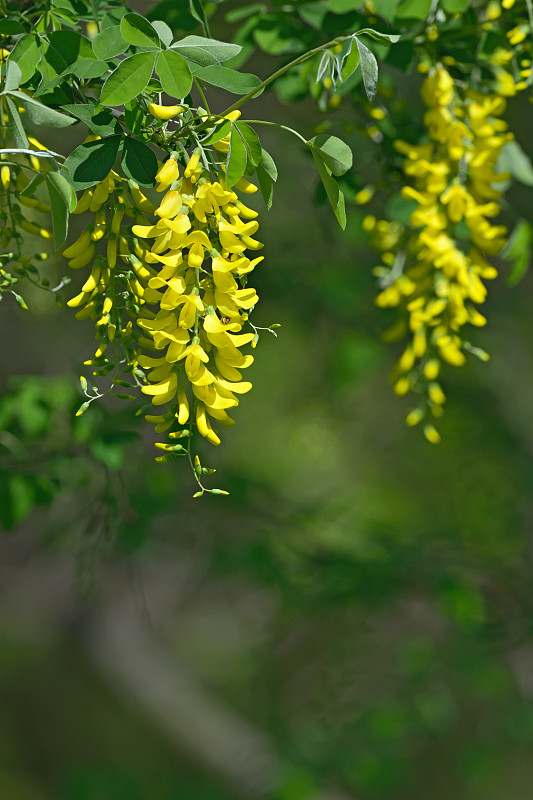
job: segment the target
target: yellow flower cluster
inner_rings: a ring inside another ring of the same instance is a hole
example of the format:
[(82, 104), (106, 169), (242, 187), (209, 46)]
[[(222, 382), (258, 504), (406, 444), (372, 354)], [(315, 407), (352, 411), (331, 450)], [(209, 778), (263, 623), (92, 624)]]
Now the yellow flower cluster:
[[(118, 333), (126, 352), (126, 367), (135, 367), (137, 349), (134, 339), (133, 323), (144, 301), (143, 297), (147, 280), (155, 274), (143, 263), (146, 248), (127, 233), (131, 222), (124, 226), (124, 221), (130, 219), (143, 223), (155, 208), (136, 185), (112, 171), (107, 177), (93, 188), (85, 190), (78, 201), (74, 214), (80, 214), (89, 211), (94, 213), (94, 222), (85, 227), (75, 242), (63, 251), (71, 268), (77, 270), (92, 264), (91, 271), (79, 293), (68, 301), (67, 306), (78, 309), (76, 315), (78, 319), (93, 319), (96, 323), (96, 336), (100, 343), (93, 359), (84, 363), (95, 367), (95, 374), (106, 374), (116, 365), (104, 355), (109, 343), (114, 341)], [(98, 256), (99, 243), (102, 243), (102, 253)], [(128, 322), (123, 321), (125, 316), (131, 317)]]
[[(412, 391), (422, 395), (422, 402), (408, 414), (407, 423), (412, 426), (421, 421), (429, 410), (437, 417), (442, 414), (445, 395), (437, 380), (442, 361), (460, 367), (465, 361), (465, 350), (485, 359), (489, 356), (464, 340), (464, 325), (484, 326), (487, 320), (475, 307), (485, 301), (487, 291), (483, 281), (497, 277), (496, 269), (486, 259), (499, 253), (506, 240), (506, 228), (489, 221), (500, 212), (498, 184), (510, 176), (494, 171), (501, 149), (512, 137), (501, 117), (505, 109), (505, 99), (494, 95), (486, 95), (470, 90), (460, 97), (450, 74), (439, 65), (423, 82), (422, 97), (428, 109), (423, 119), (430, 139), (416, 146), (403, 141), (395, 141), (396, 149), (404, 155), (403, 171), (415, 183), (402, 189), (402, 196), (417, 203), (410, 217), (411, 230), (404, 231), (400, 224), (366, 218), (365, 227), (373, 232), (375, 245), (382, 251), (383, 265), (375, 269), (382, 290), (376, 301), (380, 307), (398, 307), (404, 312), (402, 320), (388, 338), (408, 335), (410, 339), (393, 372), (394, 390), (400, 396)], [(441, 438), (433, 425), (427, 422), (424, 432), (429, 441), (436, 443)]]
[[(226, 426), (234, 424), (227, 411), (239, 404), (238, 395), (250, 391), (252, 383), (242, 380), (241, 370), (251, 365), (254, 357), (242, 354), (239, 348), (253, 341), (255, 333), (241, 333), (249, 312), (258, 300), (255, 289), (246, 287), (247, 276), (263, 258), (250, 259), (245, 254), (246, 250), (258, 250), (263, 245), (252, 237), (258, 229), (257, 214), (240, 201), (236, 191), (226, 189), (224, 174), (213, 175), (204, 169), (198, 153), (193, 153), (180, 179), (178, 162), (172, 155), (162, 166), (157, 175), (157, 192), (166, 192), (154, 215), (159, 219), (149, 226), (133, 225), (134, 236), (154, 241), (144, 259), (156, 272), (150, 279), (144, 295), (145, 302), (157, 308), (150, 312), (145, 305), (138, 323), (146, 335), (139, 343), (155, 352), (139, 356), (139, 366), (149, 370), (143, 392), (152, 396), (154, 405), (169, 405), (164, 414), (147, 416), (159, 432), (170, 429), (176, 423), (185, 426), (191, 417), (201, 435), (214, 444), (221, 442), (211, 420)], [(256, 187), (242, 177), (235, 187), (246, 193), (256, 192)], [(168, 454), (182, 447), (161, 442), (157, 446)], [(190, 433), (182, 430), (169, 433), (171, 438), (180, 438)]]
[[(53, 237), (50, 229), (33, 220), (33, 212), (49, 214), (51, 208), (34, 196), (26, 196), (22, 193), (30, 183), (30, 178), (25, 174), (25, 170), (39, 172), (48, 169), (45, 159), (41, 160), (35, 155), (12, 153), (1, 153), (0, 158), (0, 182), (2, 189), (0, 193), (0, 247), (5, 248), (9, 247), (10, 252), (0, 254), (0, 292), (12, 292), (21, 308), (27, 309), (26, 303), (14, 290), (15, 286), (24, 280), (28, 280), (36, 285), (40, 285), (38, 272), (33, 261), (45, 261), (48, 257), (48, 253), (36, 253), (34, 244), (26, 248), (27, 234), (49, 240)], [(27, 136), (31, 145), (36, 151), (48, 149), (32, 136)], [(5, 126), (8, 121), (7, 115), (1, 110)], [(33, 255), (24, 255), (24, 249), (31, 251)], [(30, 209), (31, 219), (25, 209)]]
[(506, 97), (511, 97), (531, 85), (532, 71), (532, 63), (531, 59), (533, 33), (527, 8), (525, 3), (515, 0), (490, 0), (485, 7), (483, 28), (488, 31), (503, 29), (505, 33), (505, 37), (502, 43), (487, 57), (494, 71), (496, 82), (496, 93)]

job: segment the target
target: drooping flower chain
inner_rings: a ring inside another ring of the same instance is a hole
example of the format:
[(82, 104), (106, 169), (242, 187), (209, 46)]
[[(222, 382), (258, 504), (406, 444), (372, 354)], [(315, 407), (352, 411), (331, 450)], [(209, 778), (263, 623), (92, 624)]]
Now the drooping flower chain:
[[(43, 288), (48, 288), (49, 284), (46, 278), (40, 282), (40, 275), (34, 261), (43, 262), (49, 257), (48, 252), (35, 252), (30, 256), (24, 253), (24, 244), (28, 234), (46, 241), (52, 240), (52, 232), (47, 228), (27, 217), (35, 212), (49, 214), (50, 207), (33, 196), (26, 196), (22, 193), (30, 184), (30, 176), (36, 175), (48, 169), (47, 159), (39, 159), (36, 155), (1, 153), (0, 158), (0, 226), (0, 245), (3, 252), (0, 252), (0, 299), (3, 292), (10, 292), (22, 308), (27, 309), (26, 301), (15, 290), (22, 281), (27, 280)], [(28, 136), (29, 143), (36, 151), (48, 149), (33, 136)], [(8, 123), (8, 116), (3, 112), (3, 102), (0, 111), (3, 115), (4, 127)]]
[[(393, 370), (394, 391), (401, 396), (413, 391), (420, 395), (420, 402), (407, 416), (408, 425), (416, 425), (430, 412), (437, 417), (442, 415), (445, 395), (437, 379), (443, 361), (458, 367), (465, 362), (465, 351), (469, 351), (486, 361), (488, 355), (465, 340), (463, 328), (466, 324), (483, 327), (487, 321), (475, 306), (484, 302), (487, 292), (483, 280), (495, 278), (498, 273), (485, 257), (497, 255), (505, 243), (507, 231), (504, 226), (492, 224), (489, 220), (498, 215), (501, 192), (494, 186), (510, 176), (494, 171), (501, 149), (512, 137), (501, 117), (505, 109), (505, 99), (494, 95), (484, 95), (470, 90), (460, 96), (449, 73), (440, 65), (423, 82), (422, 97), (428, 109), (423, 118), (430, 138), (425, 144), (414, 145), (401, 141), (395, 143), (397, 150), (405, 156), (403, 170), (415, 183), (402, 189), (402, 196), (418, 203), (410, 218), (411, 229), (396, 223), (367, 218), (365, 225), (373, 234), (374, 245), (382, 251), (383, 265), (374, 269), (382, 289), (375, 302), (382, 307), (400, 307), (403, 318), (385, 335), (391, 341), (408, 334), (410, 340)], [(437, 443), (441, 436), (427, 419), (423, 431), (430, 442)]]
[[(240, 333), (258, 299), (255, 290), (246, 286), (247, 276), (263, 258), (248, 259), (244, 251), (260, 249), (263, 245), (252, 237), (258, 228), (257, 213), (244, 205), (234, 190), (226, 190), (224, 174), (213, 175), (201, 166), (199, 155), (194, 153), (180, 179), (177, 159), (169, 157), (157, 174), (157, 191), (166, 193), (154, 214), (160, 219), (150, 226), (134, 225), (135, 236), (154, 241), (145, 259), (155, 273), (150, 279), (144, 295), (146, 303), (156, 307), (152, 312), (145, 305), (137, 324), (146, 332), (140, 343), (152, 352), (139, 356), (139, 366), (149, 371), (143, 392), (151, 396), (154, 405), (167, 407), (163, 414), (147, 416), (159, 432), (168, 430), (170, 439), (190, 438), (194, 425), (202, 436), (216, 446), (221, 441), (212, 421), (224, 426), (234, 425), (227, 411), (239, 404), (238, 395), (250, 391), (252, 384), (243, 380), (241, 371), (252, 364), (253, 356), (241, 354), (240, 347), (253, 341), (256, 333)], [(181, 444), (161, 442), (156, 445), (166, 453), (159, 460), (166, 460), (185, 449)], [(235, 187), (247, 193), (255, 192), (257, 187), (242, 178)]]
[[(79, 214), (89, 211), (95, 214), (94, 222), (87, 225), (74, 243), (62, 251), (71, 268), (76, 270), (92, 265), (90, 273), (78, 294), (69, 300), (67, 305), (76, 309), (76, 319), (95, 319), (96, 335), (99, 345), (93, 358), (83, 362), (93, 368), (93, 376), (103, 376), (114, 372), (113, 381), (107, 393), (117, 385), (129, 387), (132, 382), (139, 387), (143, 382), (143, 373), (138, 369), (139, 337), (135, 324), (142, 305), (147, 282), (154, 273), (144, 262), (146, 247), (131, 234), (131, 220), (144, 223), (155, 208), (134, 182), (128, 181), (113, 170), (107, 178), (81, 195), (74, 213)], [(86, 392), (89, 402), (101, 395), (97, 390), (93, 397)]]

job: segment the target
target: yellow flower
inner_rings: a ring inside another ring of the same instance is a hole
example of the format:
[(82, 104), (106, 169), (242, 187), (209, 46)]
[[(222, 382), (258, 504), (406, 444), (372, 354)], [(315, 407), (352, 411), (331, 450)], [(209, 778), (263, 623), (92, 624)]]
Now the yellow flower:
[(178, 105), (174, 105), (166, 106), (153, 103), (148, 103), (148, 109), (149, 113), (156, 118), (162, 120), (168, 120), (180, 115), (184, 110), (182, 106)]
[(161, 166), (156, 175), (156, 181), (159, 185), (155, 188), (157, 192), (165, 191), (172, 182), (178, 179), (179, 175), (179, 170), (177, 162), (174, 158), (171, 157), (165, 161), (165, 163)]
[[(489, 222), (499, 214), (500, 190), (494, 187), (507, 177), (495, 170), (501, 150), (511, 138), (501, 117), (505, 110), (505, 98), (456, 89), (444, 67), (438, 66), (424, 81), (421, 94), (428, 108), (424, 116), (429, 141), (417, 145), (396, 140), (394, 148), (404, 156), (403, 171), (415, 184), (402, 187), (401, 195), (417, 203), (407, 226), (369, 217), (362, 226), (371, 233), (374, 246), (383, 253), (383, 264), (374, 270), (382, 285), (375, 302), (381, 307), (398, 307), (404, 318), (390, 329), (398, 332), (386, 336), (390, 342), (408, 334), (409, 339), (393, 370), (393, 387), (396, 394), (402, 395), (412, 391), (425, 395), (422, 404), (408, 414), (406, 422), (410, 426), (418, 424), (425, 414), (424, 403), (434, 416), (442, 415), (446, 397), (437, 379), (443, 362), (459, 367), (466, 362), (465, 349), (484, 359), (485, 353), (465, 343), (462, 327), (468, 324), (480, 327), (487, 322), (473, 304), (484, 303), (487, 291), (483, 281), (496, 277), (496, 270), (485, 258), (499, 252), (508, 237), (506, 227)], [(438, 443), (441, 437), (432, 425), (425, 425), (424, 434), (431, 443)], [(459, 240), (456, 227), (460, 222), (463, 226)]]

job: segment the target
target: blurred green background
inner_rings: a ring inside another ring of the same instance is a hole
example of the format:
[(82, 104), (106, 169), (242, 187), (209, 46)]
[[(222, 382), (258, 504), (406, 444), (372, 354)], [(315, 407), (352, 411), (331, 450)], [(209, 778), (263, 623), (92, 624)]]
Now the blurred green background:
[[(360, 228), (365, 211), (351, 204), (347, 232), (340, 232), (329, 209), (315, 206), (316, 175), (295, 139), (267, 130), (262, 139), (278, 163), (280, 175), (272, 211), (260, 213), (265, 260), (253, 275), (262, 301), (254, 313), (255, 325), (283, 324), (277, 337), (262, 335), (249, 373), (253, 383), (218, 451), (206, 444), (204, 459), (230, 496), (192, 499), (193, 481), (185, 463), (155, 464), (151, 426), (140, 424), (125, 402), (99, 406), (75, 420), (80, 400), (76, 375), (92, 351), (92, 325), (56, 308), (50, 295), (28, 294), (34, 314), (4, 301), (0, 321), (0, 524), (7, 531), (0, 544), (0, 797), (10, 800), (223, 800), (263, 797), (287, 800), (529, 800), (533, 783), (533, 340), (530, 275), (513, 291), (505, 286), (505, 274), (489, 288), (488, 328), (477, 332), (476, 342), (491, 353), (491, 361), (449, 370), (444, 383), (449, 399), (437, 448), (403, 425), (407, 401), (394, 397), (386, 379), (396, 353), (379, 341), (389, 317), (374, 306), (373, 254)], [(321, 117), (312, 101), (288, 107), (268, 93), (259, 103), (265, 118), (282, 121), (311, 136)], [(529, 104), (513, 99), (507, 117), (527, 150)], [(363, 172), (379, 155), (379, 146), (354, 134), (349, 140)], [(511, 206), (530, 217), (530, 189), (512, 189)], [(266, 75), (272, 62), (260, 56), (253, 67)], [(222, 16), (215, 37), (228, 31)], [(419, 80), (413, 76), (410, 91), (415, 99)]]

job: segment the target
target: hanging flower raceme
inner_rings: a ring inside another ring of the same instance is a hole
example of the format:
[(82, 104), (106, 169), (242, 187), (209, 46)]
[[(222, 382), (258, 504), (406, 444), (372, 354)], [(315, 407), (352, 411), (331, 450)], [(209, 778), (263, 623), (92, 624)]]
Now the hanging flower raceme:
[[(155, 207), (133, 181), (128, 181), (112, 170), (107, 178), (82, 194), (73, 214), (94, 213), (94, 221), (86, 225), (76, 240), (62, 252), (73, 270), (91, 268), (89, 273), (78, 294), (70, 299), (66, 305), (76, 310), (77, 319), (94, 319), (99, 346), (93, 358), (83, 362), (93, 368), (93, 374), (103, 376), (116, 369), (114, 384), (130, 385), (120, 377), (132, 373), (136, 384), (140, 385), (137, 375), (138, 337), (134, 324), (143, 304), (147, 282), (156, 272), (145, 264), (146, 247), (131, 232), (131, 220), (144, 223)], [(112, 357), (106, 352), (113, 341), (116, 346)]]
[(485, 7), (483, 28), (492, 34), (487, 37), (489, 48), (481, 47), (480, 58), (494, 73), (496, 94), (511, 97), (531, 86), (532, 78), (533, 32), (531, 25), (531, 11), (528, 7), (529, 0), (489, 0)]
[[(154, 272), (144, 293), (145, 304), (137, 323), (144, 333), (140, 342), (147, 351), (139, 357), (139, 365), (147, 371), (147, 385), (142, 388), (156, 406), (167, 406), (163, 414), (147, 416), (159, 432), (169, 430), (170, 439), (191, 437), (194, 424), (202, 436), (216, 446), (221, 442), (213, 423), (227, 426), (235, 424), (228, 412), (238, 405), (240, 395), (249, 391), (253, 384), (242, 379), (242, 371), (253, 363), (253, 357), (242, 353), (240, 348), (254, 340), (255, 332), (241, 332), (249, 313), (259, 300), (255, 290), (247, 286), (247, 276), (262, 259), (247, 257), (246, 250), (257, 251), (263, 245), (253, 237), (258, 228), (257, 213), (243, 204), (234, 189), (227, 190), (223, 173), (214, 175), (203, 168), (199, 153), (193, 153), (180, 179), (177, 159), (170, 157), (161, 167), (157, 176), (157, 192), (165, 192), (152, 225), (133, 225), (134, 236), (152, 242), (144, 260)], [(184, 449), (181, 445), (163, 442), (156, 445), (166, 453), (159, 460), (166, 460)], [(246, 193), (256, 192), (256, 187), (243, 178), (234, 187)]]
[(440, 65), (426, 79), (422, 88), (422, 97), (427, 107), (424, 120), (428, 133), (428, 141), (416, 146), (403, 141), (395, 142), (396, 149), (404, 156), (403, 171), (414, 182), (402, 189), (402, 196), (416, 203), (408, 228), (398, 223), (367, 218), (365, 227), (373, 232), (374, 245), (382, 251), (382, 265), (375, 269), (382, 290), (375, 301), (382, 307), (398, 307), (402, 318), (384, 337), (392, 340), (408, 336), (409, 340), (393, 371), (394, 390), (399, 395), (415, 392), (421, 400), (407, 416), (407, 424), (414, 425), (426, 418), (424, 433), (429, 441), (437, 443), (441, 438), (427, 417), (428, 410), (436, 417), (441, 416), (446, 398), (438, 379), (442, 364), (463, 365), (468, 351), (486, 361), (488, 355), (468, 342), (464, 329), (466, 325), (483, 326), (487, 321), (476, 307), (485, 301), (487, 291), (484, 281), (496, 277), (497, 271), (486, 258), (498, 254), (506, 241), (507, 229), (490, 221), (500, 212), (499, 199), (502, 193), (496, 186), (510, 176), (494, 171), (501, 149), (513, 138), (501, 116), (505, 109), (505, 99), (494, 95), (486, 95), (470, 90), (463, 96), (459, 94), (449, 73)]
[[(49, 214), (51, 208), (34, 196), (24, 193), (32, 178), (47, 169), (46, 160), (24, 152), (0, 153), (0, 248), (6, 252), (0, 252), (0, 295), (4, 292), (10, 292), (22, 308), (27, 309), (25, 301), (15, 290), (18, 284), (26, 280), (48, 289), (48, 283), (45, 277), (40, 285), (39, 271), (34, 261), (42, 262), (48, 258), (48, 252), (39, 252), (40, 246), (36, 247), (33, 239), (28, 240), (28, 235), (49, 242), (52, 238), (52, 231), (40, 222), (39, 214)], [(29, 136), (29, 143), (37, 150), (48, 150), (36, 138)], [(2, 98), (0, 111), (5, 125), (9, 122), (4, 110), (5, 104)]]

